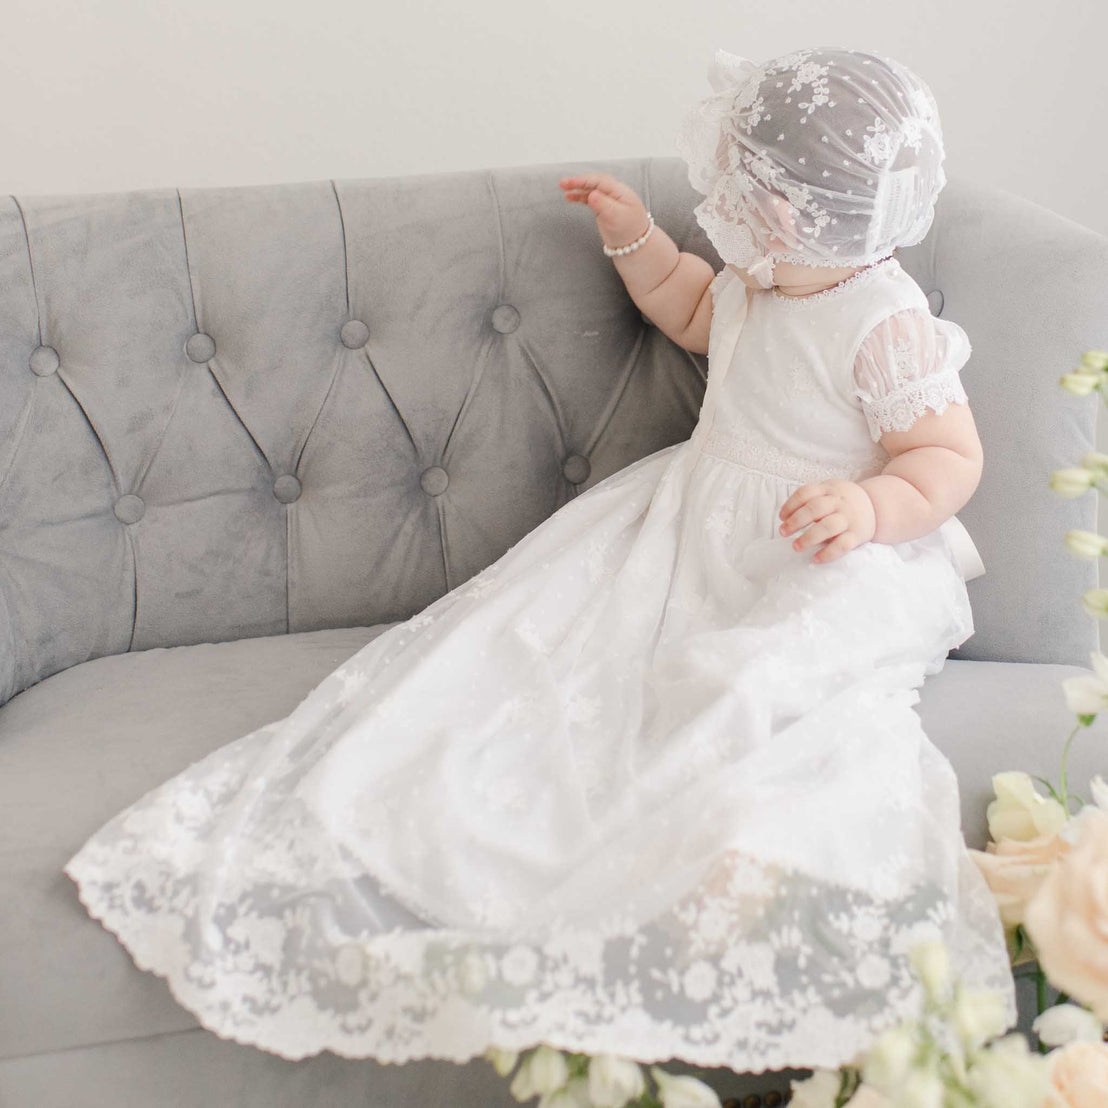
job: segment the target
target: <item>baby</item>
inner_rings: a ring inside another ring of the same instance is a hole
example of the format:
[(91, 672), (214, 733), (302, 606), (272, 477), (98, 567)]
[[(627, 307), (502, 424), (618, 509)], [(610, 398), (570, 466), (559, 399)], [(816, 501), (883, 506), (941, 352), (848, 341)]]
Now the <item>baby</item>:
[[(696, 212), (731, 269), (756, 296), (809, 297), (830, 289), (922, 238), (934, 212), (911, 183), (929, 169), (935, 195), (945, 182), (937, 117), (926, 86), (904, 77), (903, 145), (892, 144), (886, 125), (870, 99), (879, 95), (850, 73), (857, 61), (875, 57), (850, 51), (803, 51), (761, 67), (719, 50), (713, 73), (718, 95), (701, 102), (693, 124), (685, 124), (683, 151), (696, 151), (695, 126), (707, 136), (701, 144), (710, 156), (690, 163), (690, 180), (710, 197)], [(780, 506), (780, 535), (800, 533), (792, 545), (798, 552), (821, 543), (813, 561), (828, 562), (867, 542), (896, 543), (923, 536), (939, 527), (970, 500), (980, 480), (984, 455), (970, 408), (960, 388), (957, 402), (920, 414), (907, 429), (885, 428), (878, 439), (890, 458), (882, 473), (857, 481), (830, 479), (802, 485)], [(712, 266), (697, 255), (681, 251), (652, 218), (634, 189), (605, 173), (564, 177), (558, 182), (567, 201), (589, 206), (606, 247), (627, 249), (611, 257), (634, 303), (671, 340), (694, 353), (707, 354), (714, 307)], [(789, 115), (783, 93), (796, 92), (797, 81), (773, 98), (784, 82), (764, 79), (771, 64), (783, 69), (789, 62), (812, 85), (810, 110), (818, 105), (829, 120), (817, 143), (816, 117)], [(834, 252), (848, 241), (834, 232), (837, 222), (864, 233), (872, 260), (858, 264), (835, 264)], [(819, 196), (822, 219), (803, 218), (796, 202)], [(771, 141), (758, 141), (755, 125), (773, 117)], [(837, 61), (838, 103), (825, 75)], [(856, 363), (856, 378), (864, 375), (865, 344)], [(882, 58), (895, 77), (907, 71)], [(870, 167), (899, 158), (880, 174)], [(780, 192), (758, 178), (779, 182)], [(845, 88), (865, 95), (844, 96)]]

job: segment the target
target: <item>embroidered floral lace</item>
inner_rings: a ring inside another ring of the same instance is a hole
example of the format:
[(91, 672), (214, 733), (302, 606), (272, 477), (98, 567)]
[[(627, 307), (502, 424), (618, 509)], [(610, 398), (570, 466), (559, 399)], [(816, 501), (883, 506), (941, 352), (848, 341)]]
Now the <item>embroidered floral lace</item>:
[[(537, 750), (567, 750), (578, 755), (582, 827), (616, 809), (631, 787), (617, 752), (618, 727), (644, 705), (628, 693), (645, 687), (644, 655), (627, 651), (667, 595), (669, 646), (711, 612), (712, 583), (688, 575), (671, 591), (640, 547), (625, 544), (655, 490), (688, 475), (698, 448), (692, 441), (658, 452), (609, 477), (555, 515), (561, 527), (537, 529), (506, 556), (409, 620), (391, 627), (327, 677), (290, 715), (202, 758), (104, 825), (66, 865), (86, 908), (124, 943), (140, 967), (165, 977), (176, 999), (219, 1035), (294, 1059), (326, 1050), (398, 1063), (423, 1056), (464, 1062), (490, 1045), (522, 1049), (538, 1042), (662, 1062), (673, 1057), (750, 1072), (796, 1065), (837, 1067), (918, 1006), (907, 954), (915, 940), (943, 936), (966, 980), (1005, 994), (1014, 1021), (1014, 990), (996, 905), (960, 842), (957, 784), (948, 762), (924, 738), (912, 708), (927, 643), (945, 645), (967, 634), (968, 611), (934, 603), (955, 579), (948, 563), (924, 543), (910, 553), (869, 545), (865, 565), (845, 562), (771, 573), (752, 558), (741, 563), (751, 596), (765, 595), (756, 619), (715, 633), (728, 649), (674, 650), (664, 669), (686, 696), (648, 734), (641, 767), (640, 814), (615, 825), (603, 851), (589, 845), (579, 868), (552, 892), (552, 910), (523, 924), (504, 855), (493, 866), (479, 851), (482, 836), (526, 849), (545, 816), (555, 763), (536, 763)], [(511, 657), (552, 673), (581, 651), (588, 629), (555, 620), (570, 579), (625, 609), (605, 634), (612, 660), (594, 682), (565, 688), (563, 717), (541, 684), (510, 684)], [(704, 512), (713, 549), (753, 552), (765, 543), (742, 543), (755, 516), (749, 499), (718, 500), (729, 511)], [(468, 686), (480, 712), (517, 728), (521, 759), (505, 761), (510, 749), (466, 742), (480, 721), (462, 712)], [(696, 706), (690, 680), (735, 691), (682, 726), (678, 711)], [(409, 760), (415, 741), (452, 731), (452, 756), (437, 777), (430, 747)], [(513, 632), (492, 640), (475, 634), (477, 611), (511, 615)], [(472, 838), (441, 838), (429, 832), (439, 810), (450, 810)], [(379, 858), (407, 858), (397, 872), (367, 867), (363, 849), (380, 845)], [(733, 697), (747, 723), (738, 729), (718, 713)], [(432, 674), (440, 691), (409, 685), (404, 675)], [(550, 584), (545, 596), (532, 587), (535, 573)], [(682, 737), (648, 750), (659, 734)], [(386, 838), (411, 853), (386, 854)]]
[[(935, 200), (946, 182), (943, 142), (937, 104), (925, 82), (900, 62), (878, 54), (836, 48), (809, 48), (789, 53), (760, 64), (719, 48), (707, 69), (712, 93), (693, 104), (681, 118), (675, 146), (687, 165), (690, 184), (705, 197), (693, 211), (722, 260), (749, 269), (758, 258), (810, 266), (868, 265), (896, 248), (921, 242), (933, 220)], [(760, 270), (763, 285), (772, 285), (772, 264)]]
[(863, 340), (854, 363), (854, 380), (857, 387), (856, 395), (861, 399), (872, 439), (876, 442), (885, 430), (909, 430), (928, 408), (941, 414), (950, 402), (969, 403), (959, 373), (971, 354), (971, 347), (965, 331), (955, 323), (937, 318), (922, 309), (904, 309), (882, 320)]
[[(997, 906), (961, 835), (957, 778), (914, 712), (919, 687), (974, 630), (966, 586), (938, 532), (901, 544), (868, 543), (819, 566), (776, 535), (777, 513), (805, 466), (839, 466), (869, 457), (867, 425), (846, 394), (852, 364), (841, 351), (827, 366), (812, 352), (832, 348), (841, 315), (820, 301), (809, 315), (755, 310), (734, 359), (747, 300), (735, 277), (717, 281), (707, 393), (693, 437), (641, 458), (576, 495), (475, 577), (383, 632), (322, 681), (289, 715), (208, 754), (113, 817), (64, 866), (86, 908), (214, 1034), (297, 1059), (323, 1051), (396, 1063), (426, 1057), (464, 1062), (494, 1045), (508, 1049), (535, 1046), (751, 1070), (842, 1065), (919, 1007), (908, 955), (916, 940), (943, 937), (965, 983), (999, 991), (1015, 1023), (1014, 984)], [(958, 348), (902, 321), (866, 341), (857, 379), (877, 422), (900, 420), (940, 363), (951, 373)], [(838, 296), (885, 295), (869, 276)], [(827, 334), (811, 338), (817, 311)]]

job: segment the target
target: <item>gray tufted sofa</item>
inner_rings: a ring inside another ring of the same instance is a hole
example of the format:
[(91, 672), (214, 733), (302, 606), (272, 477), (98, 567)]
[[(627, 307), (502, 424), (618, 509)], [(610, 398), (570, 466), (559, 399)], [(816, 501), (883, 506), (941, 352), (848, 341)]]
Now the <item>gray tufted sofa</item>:
[[(600, 248), (592, 217), (561, 199), (558, 176), (595, 168), (628, 180), (679, 246), (721, 265), (691, 214), (697, 201), (677, 157), (376, 179), (84, 195), (7, 196), (0, 204), (0, 1103), (7, 1108), (515, 1105), (488, 1062), (419, 1061), (397, 1067), (325, 1054), (294, 1063), (208, 1033), (83, 910), (61, 866), (110, 815), (215, 748), (290, 712), (315, 684), (380, 632), (470, 578), (569, 499), (618, 469), (691, 433), (705, 386), (706, 358), (680, 349), (643, 318)], [(1085, 349), (1108, 346), (1108, 239), (1014, 195), (954, 178), (942, 194), (928, 239), (899, 255), (939, 313), (965, 326), (975, 351), (963, 374), (985, 449), (984, 479), (960, 516), (980, 550), (987, 573), (969, 583), (977, 631), (919, 691), (922, 723), (960, 775), (965, 840), (983, 848), (991, 773), (1012, 767), (1054, 777), (1071, 723), (1060, 680), (1087, 667), (1098, 629), (1079, 604), (1097, 569), (1064, 551), (1066, 529), (1096, 529), (1094, 494), (1066, 501), (1048, 490), (1048, 475), (1095, 446), (1096, 404), (1064, 394), (1055, 383)], [(672, 1072), (697, 1074), (740, 1104), (772, 1103), (802, 1069), (745, 1076), (672, 1062)], [(1072, 751), (1072, 785), (1086, 796), (1097, 744), (1087, 739)], [(1034, 989), (1020, 976), (1021, 1027), (1029, 1026)]]

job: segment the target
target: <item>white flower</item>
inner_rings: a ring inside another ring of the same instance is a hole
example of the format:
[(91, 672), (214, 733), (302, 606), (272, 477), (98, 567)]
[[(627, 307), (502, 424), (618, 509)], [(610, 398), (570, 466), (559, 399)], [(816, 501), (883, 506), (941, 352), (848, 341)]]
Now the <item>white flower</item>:
[(1108, 538), (1097, 533), (1078, 529), (1071, 529), (1065, 533), (1063, 541), (1069, 551), (1079, 557), (1091, 560), (1095, 560), (1108, 552)]
[(1047, 1056), (1030, 1052), (1026, 1040), (1017, 1032), (997, 1040), (978, 1055), (967, 1076), (967, 1083), (971, 1091), (977, 1095), (983, 1108), (1040, 1108), (1047, 1094), (1049, 1079)]
[(569, 1074), (568, 1064), (563, 1054), (546, 1044), (541, 1044), (529, 1055), (525, 1058), (510, 1086), (511, 1093), (518, 1101), (526, 1100), (537, 1094), (544, 1094), (555, 1091), (565, 1085)]
[(641, 1068), (635, 1061), (605, 1053), (590, 1058), (587, 1075), (589, 1099), (595, 1108), (622, 1108), (630, 1100), (640, 1097), (645, 1089), (645, 1078)]
[(1038, 1035), (1042, 1043), (1050, 1047), (1061, 1046), (1073, 1041), (1084, 1040), (1099, 1042), (1103, 1040), (1104, 1028), (1098, 1017), (1090, 1011), (1073, 1003), (1063, 1003), (1045, 1009), (1032, 1023), (1032, 1028)]
[(862, 1067), (864, 1081), (878, 1090), (891, 1096), (895, 1096), (905, 1077), (912, 1070), (917, 1050), (917, 1040), (914, 1024), (901, 1024), (882, 1033), (867, 1051)]
[(1101, 475), (1108, 474), (1108, 454), (1101, 453), (1094, 451), (1090, 451), (1083, 454), (1080, 459), (1080, 466)]
[(1108, 784), (1100, 774), (1095, 774), (1090, 781), (1090, 788), (1093, 798), (1094, 803), (1103, 810), (1108, 811)]
[(910, 961), (929, 998), (935, 1002), (944, 998), (950, 984), (950, 972), (949, 957), (945, 943), (940, 939), (933, 939), (915, 944), (910, 954)]
[(1100, 373), (1078, 369), (1059, 377), (1059, 385), (1072, 395), (1081, 396), (1089, 395), (1099, 384), (1101, 377)]
[(1081, 467), (1069, 467), (1054, 471), (1051, 475), (1049, 483), (1052, 490), (1066, 498), (1075, 498), (1085, 493), (1092, 485), (1093, 475), (1089, 470)]
[(816, 1069), (811, 1077), (799, 1082), (794, 1079), (790, 1081), (791, 1096), (788, 1102), (791, 1108), (834, 1108), (835, 1101), (841, 1085), (841, 1073), (836, 1070)]
[(721, 1103), (717, 1094), (709, 1086), (690, 1075), (671, 1075), (657, 1066), (651, 1066), (650, 1071), (658, 1087), (658, 1096), (664, 1108), (721, 1108)]
[(540, 1044), (530, 1057), (531, 1069), (531, 1077), (535, 1090), (541, 1094), (551, 1092), (565, 1085), (569, 1074), (568, 1062), (564, 1054), (546, 1044)]
[(869, 1086), (862, 1084), (856, 1090), (854, 1094), (847, 1103), (846, 1108), (892, 1108), (892, 1102), (883, 1094)]
[(944, 1082), (935, 1071), (918, 1069), (908, 1074), (893, 1100), (897, 1108), (943, 1108), (945, 1089)]
[(1085, 591), (1082, 595), (1082, 606), (1084, 611), (1095, 618), (1103, 618), (1108, 617), (1108, 589), (1100, 588), (1093, 588)]
[(515, 1050), (504, 1049), (494, 1046), (489, 1046), (484, 1053), (484, 1057), (492, 1063), (499, 1076), (504, 1077), (513, 1069), (519, 1057), (519, 1052)]
[(1020, 771), (1010, 771), (992, 775), (992, 782), (996, 797), (987, 807), (986, 814), (991, 837), (998, 843), (1003, 838), (1025, 841), (1058, 831), (1067, 820), (1065, 810), (1057, 800), (1041, 796), (1036, 790), (1029, 775)]
[(1074, 714), (1096, 714), (1108, 708), (1108, 658), (1098, 650), (1094, 650), (1089, 653), (1093, 668), (1091, 672), (1063, 680), (1062, 684), (1067, 705)]
[(545, 1094), (540, 1098), (537, 1108), (591, 1108), (588, 1091), (588, 1083), (586, 1077), (578, 1076), (572, 1079), (564, 1086)]
[(1081, 364), (1082, 366), (1092, 370), (1108, 370), (1108, 351), (1095, 349), (1084, 352)]
[(526, 1057), (510, 1083), (509, 1090), (512, 1096), (518, 1101), (525, 1101), (536, 1095), (531, 1078), (530, 1069), (530, 1058)]
[(958, 988), (952, 1018), (954, 1027), (966, 1049), (975, 1049), (1005, 1032), (1009, 1026), (1004, 1003), (1000, 996), (991, 990)]

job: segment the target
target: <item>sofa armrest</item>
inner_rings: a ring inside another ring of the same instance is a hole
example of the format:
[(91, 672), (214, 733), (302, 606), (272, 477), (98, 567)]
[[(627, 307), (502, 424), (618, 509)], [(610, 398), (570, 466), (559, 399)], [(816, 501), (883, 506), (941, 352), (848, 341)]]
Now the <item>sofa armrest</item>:
[(0, 588), (0, 708), (20, 691), (17, 683), (18, 659), (14, 630), (3, 590)]

